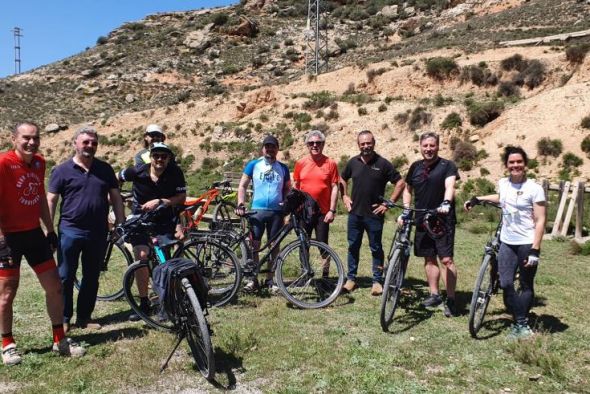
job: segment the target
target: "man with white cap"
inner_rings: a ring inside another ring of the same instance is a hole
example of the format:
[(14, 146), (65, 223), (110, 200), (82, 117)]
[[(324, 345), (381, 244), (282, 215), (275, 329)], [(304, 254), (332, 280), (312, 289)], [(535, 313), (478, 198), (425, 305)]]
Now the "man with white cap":
[(165, 135), (162, 129), (159, 125), (155, 124), (149, 124), (146, 129), (144, 135), (144, 148), (135, 155), (134, 160), (134, 165), (146, 164), (150, 163), (150, 152), (149, 147), (153, 144), (157, 142), (164, 142), (166, 139)]

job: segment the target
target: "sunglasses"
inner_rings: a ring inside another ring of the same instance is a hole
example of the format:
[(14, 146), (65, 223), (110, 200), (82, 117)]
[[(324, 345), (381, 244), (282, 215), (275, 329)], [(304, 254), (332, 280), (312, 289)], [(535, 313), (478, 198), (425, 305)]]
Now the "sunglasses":
[(325, 143), (322, 141), (309, 141), (311, 142), (307, 142), (307, 146), (321, 146)]
[(157, 160), (165, 160), (169, 158), (169, 155), (165, 153), (154, 153), (150, 156), (154, 159)]

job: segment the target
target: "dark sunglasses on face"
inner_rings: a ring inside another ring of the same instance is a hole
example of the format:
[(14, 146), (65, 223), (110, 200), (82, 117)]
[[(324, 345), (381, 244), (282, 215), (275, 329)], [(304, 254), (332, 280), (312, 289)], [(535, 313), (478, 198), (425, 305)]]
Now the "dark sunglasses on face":
[(324, 144), (324, 142), (322, 141), (310, 141), (306, 143), (308, 144), (307, 145), (311, 147), (312, 146), (320, 146)]
[(156, 153), (154, 153), (150, 156), (155, 160), (165, 160), (169, 158), (169, 155), (165, 153), (160, 153), (162, 154)]

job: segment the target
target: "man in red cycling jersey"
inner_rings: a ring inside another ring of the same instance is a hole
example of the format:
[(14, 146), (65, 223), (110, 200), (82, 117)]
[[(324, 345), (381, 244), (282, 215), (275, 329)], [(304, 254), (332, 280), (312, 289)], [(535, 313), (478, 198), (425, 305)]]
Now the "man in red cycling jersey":
[[(13, 150), (0, 154), (0, 330), (2, 338), (2, 357), (4, 365), (14, 365), (22, 362), (12, 333), (13, 317), (13, 303), (19, 283), (20, 263), (24, 256), (32, 268), (45, 292), (47, 309), (52, 324), (53, 336), (53, 351), (62, 355), (78, 357), (84, 355), (85, 349), (65, 336), (62, 321), (63, 308), (62, 289), (52, 251), (57, 247), (57, 239), (47, 203), (44, 187), (45, 161), (37, 152), (40, 144), (39, 129), (37, 125), (31, 122), (25, 122), (16, 125), (12, 133)], [(47, 235), (41, 230), (40, 219), (47, 230)]]

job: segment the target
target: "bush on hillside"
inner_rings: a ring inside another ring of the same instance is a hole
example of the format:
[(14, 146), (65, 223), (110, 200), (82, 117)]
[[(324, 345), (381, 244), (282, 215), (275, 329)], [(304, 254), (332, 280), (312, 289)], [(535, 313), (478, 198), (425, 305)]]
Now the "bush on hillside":
[(455, 146), (453, 153), (453, 160), (457, 163), (459, 168), (467, 171), (472, 169), (473, 165), (477, 160), (477, 150), (473, 144), (467, 141), (459, 141)]
[(426, 60), (426, 73), (431, 77), (438, 80), (443, 80), (452, 76), (458, 73), (459, 68), (457, 64), (454, 59), (445, 57), (436, 57)]
[(452, 129), (460, 127), (462, 125), (462, 121), (461, 117), (458, 113), (454, 112), (451, 112), (451, 113), (447, 115), (441, 124), (440, 128), (445, 129)]
[(488, 123), (494, 120), (500, 116), (504, 109), (504, 104), (500, 101), (495, 101), (481, 102), (471, 101), (467, 108), (470, 119), (470, 123), (475, 126), (483, 127)]
[(589, 158), (590, 156), (590, 136), (587, 136), (582, 140), (581, 145), (581, 150), (586, 153)]
[(512, 56), (502, 60), (500, 64), (502, 70), (507, 71), (517, 70), (518, 71), (523, 71), (528, 65), (528, 61), (519, 54), (516, 54)]
[(330, 105), (335, 102), (335, 97), (331, 92), (327, 91), (316, 92), (312, 93), (308, 101), (303, 104), (303, 109), (314, 110), (321, 109), (326, 107)]
[(413, 131), (417, 130), (423, 125), (429, 124), (432, 120), (432, 115), (426, 111), (425, 107), (416, 107), (412, 112), (410, 116), (409, 121), (408, 127)]
[(583, 63), (586, 55), (590, 49), (590, 44), (582, 44), (578, 45), (568, 46), (566, 49), (566, 58), (570, 63), (579, 64)]
[(520, 90), (518, 86), (513, 82), (507, 81), (503, 82), (501, 82), (498, 87), (498, 91), (497, 92), (499, 96), (508, 97), (519, 97), (520, 95)]
[(573, 168), (581, 166), (583, 163), (583, 159), (582, 159), (573, 153), (572, 152), (568, 152), (563, 155), (562, 160), (563, 166), (566, 167)]
[(214, 14), (212, 18), (212, 23), (216, 26), (221, 26), (226, 24), (229, 19), (229, 17), (227, 14), (223, 13), (216, 13), (218, 14)]
[(549, 156), (558, 157), (562, 153), (563, 145), (561, 140), (557, 139), (551, 139), (547, 137), (540, 139), (537, 143), (537, 150), (539, 155), (545, 156)]
[(590, 129), (590, 116), (585, 116), (581, 121), (581, 127), (586, 129)]
[(520, 74), (520, 78), (529, 89), (533, 89), (541, 84), (545, 78), (545, 66), (538, 60), (532, 60), (524, 70)]

